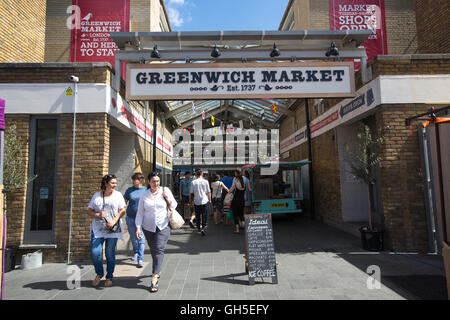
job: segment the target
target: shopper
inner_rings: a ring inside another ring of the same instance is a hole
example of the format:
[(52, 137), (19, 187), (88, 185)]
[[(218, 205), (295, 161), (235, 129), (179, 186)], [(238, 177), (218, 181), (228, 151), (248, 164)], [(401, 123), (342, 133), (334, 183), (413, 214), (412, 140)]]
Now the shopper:
[(124, 195), (124, 199), (128, 205), (126, 212), (126, 221), (130, 238), (132, 245), (134, 254), (131, 261), (137, 262), (137, 267), (142, 269), (143, 265), (143, 258), (145, 247), (145, 237), (144, 235), (139, 239), (136, 238), (136, 227), (135, 220), (138, 208), (139, 200), (141, 196), (146, 189), (143, 185), (144, 177), (142, 173), (138, 172), (131, 176), (133, 186), (127, 189)]
[(91, 284), (95, 287), (97, 287), (104, 275), (102, 256), (102, 249), (104, 241), (105, 243), (105, 253), (107, 265), (107, 272), (106, 276), (105, 287), (112, 286), (113, 275), (115, 267), (115, 254), (117, 239), (123, 240), (123, 225), (121, 219), (125, 212), (125, 202), (121, 193), (115, 190), (117, 186), (117, 180), (116, 176), (112, 174), (105, 175), (101, 182), (101, 191), (94, 194), (88, 206), (88, 215), (93, 218), (91, 225), (91, 257), (96, 273), (96, 277)]
[(216, 175), (215, 181), (211, 183), (212, 195), (212, 201), (214, 213), (214, 221), (216, 225), (220, 222), (224, 221), (223, 213), (223, 209), (222, 192), (224, 189), (227, 193), (229, 190), (224, 184), (224, 183), (220, 181), (220, 175)]
[(250, 176), (248, 171), (244, 171), (244, 182), (246, 186), (245, 201), (244, 215), (251, 214), (252, 200), (252, 195), (250, 181)]
[(139, 201), (136, 219), (136, 237), (140, 240), (143, 232), (150, 248), (153, 262), (152, 273), (152, 277), (150, 289), (151, 292), (158, 292), (159, 281), (164, 255), (166, 245), (170, 236), (170, 227), (168, 217), (168, 208), (176, 209), (177, 203), (168, 187), (164, 188), (160, 187), (160, 173), (153, 172), (148, 175), (149, 184), (147, 188), (143, 193)]
[(190, 202), (189, 200), (190, 192), (192, 184), (191, 173), (189, 172), (185, 172), (185, 177), (180, 183), (179, 199), (181, 200), (184, 215), (185, 221), (191, 221), (195, 215), (191, 215), (190, 208)]
[(191, 195), (191, 204), (193, 199), (195, 209), (197, 230), (202, 236), (206, 236), (207, 216), (207, 207), (211, 202), (211, 193), (210, 186), (207, 180), (204, 179), (202, 171), (199, 168), (196, 172), (196, 179), (192, 182)]
[(240, 168), (235, 169), (235, 179), (232, 186), (228, 192), (234, 192), (233, 199), (231, 203), (231, 208), (234, 217), (235, 229), (234, 233), (239, 234), (240, 225), (244, 219), (244, 213), (245, 197), (246, 185)]

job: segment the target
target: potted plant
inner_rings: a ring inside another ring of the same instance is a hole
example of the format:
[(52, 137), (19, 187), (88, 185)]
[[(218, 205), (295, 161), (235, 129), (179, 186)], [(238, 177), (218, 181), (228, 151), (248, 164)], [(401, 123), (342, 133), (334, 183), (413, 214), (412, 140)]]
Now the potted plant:
[(11, 192), (24, 188), (27, 184), (37, 178), (37, 175), (27, 176), (25, 162), (23, 155), (23, 150), (27, 147), (19, 138), (16, 133), (17, 129), (15, 125), (10, 125), (5, 132), (4, 151), (4, 164), (3, 181), (4, 187), (3, 191), (4, 201), (4, 236), (5, 242), (3, 245), (6, 249), (7, 257), (6, 261), (7, 270), (14, 269), (15, 263), (15, 256), (17, 249), (16, 247), (6, 247), (7, 223), (6, 215), (7, 211), (7, 198)]
[(367, 192), (368, 210), (368, 226), (364, 226), (360, 228), (362, 244), (364, 249), (372, 251), (378, 251), (383, 250), (383, 235), (384, 231), (373, 227), (372, 218), (370, 190), (370, 185), (374, 185), (376, 181), (375, 169), (379, 165), (381, 158), (378, 153), (378, 149), (386, 141), (382, 135), (372, 133), (368, 125), (361, 123), (357, 137), (357, 143), (354, 148), (347, 156), (347, 161), (349, 165), (348, 172), (365, 184)]

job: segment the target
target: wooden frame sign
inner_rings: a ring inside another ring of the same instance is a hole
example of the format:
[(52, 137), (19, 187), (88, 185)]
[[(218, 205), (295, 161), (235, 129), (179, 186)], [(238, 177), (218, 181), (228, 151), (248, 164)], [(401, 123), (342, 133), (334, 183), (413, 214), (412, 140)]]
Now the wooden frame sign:
[(245, 63), (151, 64), (127, 64), (126, 100), (178, 100), (213, 99), (302, 98), (343, 97), (355, 97), (355, 91), (353, 62), (310, 62), (306, 63), (292, 62), (282, 63)]

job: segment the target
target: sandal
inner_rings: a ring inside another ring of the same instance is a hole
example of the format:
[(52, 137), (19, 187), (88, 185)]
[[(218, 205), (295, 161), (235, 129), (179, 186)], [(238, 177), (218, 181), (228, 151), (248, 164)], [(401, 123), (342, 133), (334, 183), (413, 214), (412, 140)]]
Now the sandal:
[(104, 286), (107, 287), (111, 287), (113, 283), (112, 280), (107, 279), (105, 282)]
[(97, 275), (96, 277), (92, 282), (92, 286), (95, 287), (96, 287), (100, 284), (102, 277), (101, 277)]
[(158, 292), (159, 280), (159, 275), (155, 284), (153, 284), (153, 280), (150, 287), (150, 292), (154, 293)]

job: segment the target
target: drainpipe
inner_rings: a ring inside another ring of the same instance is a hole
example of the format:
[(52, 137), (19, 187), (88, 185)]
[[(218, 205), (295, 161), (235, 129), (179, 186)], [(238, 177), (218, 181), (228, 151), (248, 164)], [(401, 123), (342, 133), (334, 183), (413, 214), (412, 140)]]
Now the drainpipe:
[(309, 108), (309, 99), (305, 99), (305, 104), (306, 122), (307, 132), (308, 154), (308, 161), (312, 162), (308, 165), (309, 171), (309, 180), (310, 212), (310, 219), (314, 219), (315, 215), (315, 211), (314, 190), (313, 180), (312, 159), (312, 143), (310, 127)]
[(157, 141), (157, 122), (158, 106), (158, 102), (156, 101), (154, 101), (153, 123), (153, 170), (151, 171), (155, 172), (156, 170), (156, 153), (157, 147), (156, 149)]
[(70, 262), (71, 248), (71, 237), (72, 227), (73, 205), (73, 196), (74, 174), (75, 151), (76, 124), (76, 118), (77, 96), (77, 85), (79, 81), (79, 77), (71, 76), (70, 79), (74, 84), (74, 97), (73, 101), (74, 106), (73, 115), (73, 131), (72, 154), (72, 159), (71, 178), (71, 182), (70, 205), (70, 209), (69, 228), (68, 251), (67, 260), (67, 264), (71, 263)]

